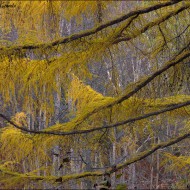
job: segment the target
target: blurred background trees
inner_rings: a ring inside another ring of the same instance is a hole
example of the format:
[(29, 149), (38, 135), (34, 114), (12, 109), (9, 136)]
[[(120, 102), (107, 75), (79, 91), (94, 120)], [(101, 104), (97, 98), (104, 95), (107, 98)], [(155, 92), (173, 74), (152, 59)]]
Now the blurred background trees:
[(99, 183), (105, 173), (111, 174), (111, 188), (160, 188), (186, 188), (189, 183), (189, 112), (190, 97), (189, 92), (190, 69), (189, 64), (190, 51), (189, 47), (190, 21), (189, 10), (190, 2), (185, 1), (55, 1), (1, 1), (0, 8), (0, 34), (0, 105), (1, 121), (0, 148), (1, 166), (0, 185), (4, 188), (49, 188), (92, 189), (94, 183)]

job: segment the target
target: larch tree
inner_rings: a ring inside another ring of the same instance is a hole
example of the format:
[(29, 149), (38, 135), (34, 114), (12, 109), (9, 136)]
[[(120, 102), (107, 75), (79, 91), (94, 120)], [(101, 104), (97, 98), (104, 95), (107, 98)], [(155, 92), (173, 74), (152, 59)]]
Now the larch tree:
[(190, 2), (181, 0), (155, 1), (63, 1), (0, 1), (0, 8), (0, 119), (0, 155), (1, 159), (0, 168), (0, 187), (5, 189), (20, 188), (45, 189), (49, 188), (64, 189), (92, 189), (94, 183), (101, 184), (102, 176), (109, 176), (111, 180), (111, 188), (120, 189), (135, 188), (148, 189), (186, 188), (189, 184), (189, 169), (190, 161), (189, 152), (190, 122), (189, 118), (190, 110), (190, 67), (189, 63), (190, 53)]

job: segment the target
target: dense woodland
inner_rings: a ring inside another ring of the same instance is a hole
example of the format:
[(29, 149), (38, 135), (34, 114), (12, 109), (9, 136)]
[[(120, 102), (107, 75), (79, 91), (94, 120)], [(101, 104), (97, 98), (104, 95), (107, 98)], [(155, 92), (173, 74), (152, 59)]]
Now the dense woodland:
[(99, 0), (89, 1), (55, 1), (51, 0), (35, 1), (8, 1), (0, 1), (0, 189), (116, 189), (120, 190), (129, 189), (181, 189), (190, 188), (190, 139), (190, 5), (190, 1), (180, 0), (148, 1), (103, 1)]

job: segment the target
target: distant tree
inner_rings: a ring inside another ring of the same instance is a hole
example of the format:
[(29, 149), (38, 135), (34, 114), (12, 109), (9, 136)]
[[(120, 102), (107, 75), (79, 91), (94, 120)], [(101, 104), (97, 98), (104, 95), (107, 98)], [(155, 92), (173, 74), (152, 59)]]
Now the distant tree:
[[(0, 49), (0, 116), (5, 122), (0, 130), (0, 155), (1, 159), (0, 168), (0, 185), (4, 188), (20, 187), (37, 188), (50, 188), (56, 186), (74, 189), (79, 188), (87, 188), (90, 180), (99, 184), (103, 181), (99, 177), (111, 174), (112, 179), (111, 184), (113, 188), (127, 185), (130, 188), (155, 188), (165, 186), (169, 187), (186, 188), (189, 183), (189, 156), (188, 152), (190, 131), (189, 132), (190, 80), (190, 68), (189, 64), (190, 50), (190, 30), (189, 1), (149, 1), (145, 2), (129, 1), (123, 2), (113, 1), (53, 1), (5, 1), (0, 4), (0, 24), (1, 28)], [(185, 180), (181, 180), (182, 175)], [(67, 182), (72, 179), (72, 183)]]

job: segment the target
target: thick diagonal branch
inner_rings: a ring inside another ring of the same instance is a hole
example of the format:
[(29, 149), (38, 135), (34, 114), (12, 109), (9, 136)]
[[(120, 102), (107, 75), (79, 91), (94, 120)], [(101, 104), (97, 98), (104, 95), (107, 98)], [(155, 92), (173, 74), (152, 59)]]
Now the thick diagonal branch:
[(177, 143), (189, 137), (190, 137), (190, 132), (188, 132), (188, 133), (181, 135), (175, 138), (170, 139), (169, 141), (160, 143), (154, 146), (148, 150), (138, 154), (139, 155), (136, 155), (132, 158), (129, 159), (125, 162), (121, 164), (116, 165), (114, 168), (114, 171), (112, 168), (108, 169), (107, 173), (112, 173), (116, 171), (125, 167), (131, 164), (139, 161), (147, 157), (152, 154), (159, 149), (162, 149), (168, 147)]
[(168, 62), (162, 67), (150, 75), (142, 79), (137, 82), (126, 92), (122, 95), (112, 101), (111, 101), (108, 103), (103, 104), (97, 107), (89, 108), (89, 111), (85, 114), (78, 118), (77, 117), (75, 122), (76, 124), (77, 125), (81, 124), (81, 123), (92, 115), (104, 109), (111, 107), (124, 101), (130, 98), (153, 80), (158, 76), (172, 67), (180, 63), (184, 60), (190, 56), (190, 51), (184, 51), (188, 46), (189, 48), (190, 43), (182, 50), (181, 50), (179, 54), (174, 58), (170, 61)]
[[(77, 118), (77, 125), (81, 124), (83, 121), (93, 114), (106, 108), (108, 108), (120, 103), (126, 100), (132, 96), (144, 87), (154, 79), (173, 66), (174, 66), (190, 56), (190, 51), (185, 50), (181, 50), (179, 55), (174, 59), (170, 61), (160, 69), (155, 72), (147, 77), (141, 81), (140, 81), (130, 90), (122, 96), (118, 98), (115, 99), (109, 103), (98, 107), (91, 110), (81, 118)], [(36, 134), (58, 135), (62, 135), (62, 136), (66, 135), (83, 134), (103, 129), (116, 127), (122, 125), (132, 122), (147, 118), (151, 116), (156, 115), (182, 107), (189, 105), (190, 101), (183, 103), (174, 105), (166, 109), (143, 115), (145, 116), (140, 116), (136, 118), (129, 119), (118, 123), (107, 126), (99, 127), (87, 130), (83, 130), (66, 132), (45, 131), (40, 131), (30, 130), (28, 129), (17, 125), (5, 116), (2, 114), (0, 114), (0, 118), (1, 117), (15, 127), (23, 131)], [(187, 48), (189, 45), (188, 43)]]
[(4, 47), (0, 48), (0, 50), (5, 51), (9, 51), (9, 50), (13, 51), (24, 50), (29, 50), (43, 48), (43, 49), (62, 44), (65, 44), (91, 35), (95, 34), (100, 31), (108, 27), (119, 23), (127, 19), (136, 15), (144, 14), (153, 11), (160, 9), (164, 7), (170, 6), (178, 3), (182, 1), (183, 0), (180, 0), (176, 1), (170, 1), (162, 3), (157, 4), (153, 6), (151, 6), (147, 8), (142, 9), (133, 11), (118, 18), (107, 22), (100, 25), (99, 26), (81, 33), (74, 34), (70, 36), (57, 40), (53, 42), (49, 43), (34, 45), (29, 45), (10, 47)]
[(151, 22), (150, 22), (137, 31), (132, 35), (120, 38), (116, 38), (114, 42), (112, 43), (115, 44), (116, 44), (123, 41), (128, 41), (133, 39), (142, 34), (151, 28), (155, 26), (159, 25), (174, 16), (184, 11), (185, 10), (187, 10), (190, 6), (189, 4), (183, 4), (181, 7), (177, 8), (171, 12), (167, 13), (159, 18)]
[[(152, 147), (148, 150), (140, 153), (127, 160), (123, 163), (116, 165), (113, 166), (115, 167), (111, 167), (104, 171), (85, 172), (77, 174), (73, 174), (62, 176), (62, 182), (65, 182), (74, 179), (78, 179), (88, 177), (95, 177), (104, 175), (106, 173), (111, 174), (117, 171), (143, 159), (144, 159), (155, 152), (159, 149), (162, 149), (168, 147), (177, 143), (189, 137), (190, 137), (190, 132), (187, 133), (182, 135), (181, 135), (175, 138), (171, 139), (166, 142), (163, 142), (156, 145)], [(53, 176), (38, 176), (32, 175), (22, 174), (15, 172), (11, 172), (4, 168), (0, 167), (0, 172), (2, 172), (9, 175), (20, 177), (21, 179), (26, 178), (24, 179), (34, 180), (38, 180), (55, 181), (57, 177)]]
[(18, 129), (19, 129), (26, 132), (37, 134), (55, 135), (65, 136), (67, 135), (84, 134), (90, 133), (96, 131), (104, 129), (107, 129), (124, 125), (129, 123), (134, 122), (151, 117), (152, 116), (158, 115), (163, 113), (177, 109), (190, 105), (190, 101), (186, 101), (186, 102), (175, 104), (169, 104), (168, 103), (167, 108), (157, 111), (149, 113), (136, 117), (125, 120), (114, 124), (103, 126), (95, 128), (84, 130), (80, 130), (65, 132), (47, 131), (37, 131), (26, 129), (28, 128), (21, 127), (17, 125), (2, 114), (0, 114), (0, 116), (12, 125)]

